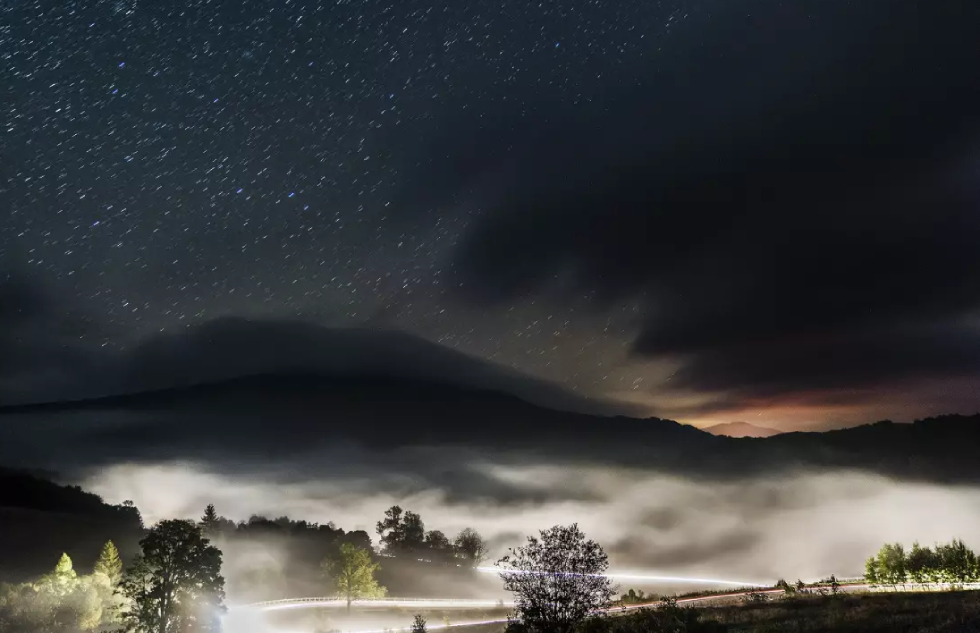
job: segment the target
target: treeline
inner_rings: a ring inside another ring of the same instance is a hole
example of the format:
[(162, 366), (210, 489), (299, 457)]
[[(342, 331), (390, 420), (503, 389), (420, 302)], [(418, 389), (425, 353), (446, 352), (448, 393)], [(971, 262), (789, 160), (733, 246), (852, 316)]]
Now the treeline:
[(465, 528), (451, 540), (440, 530), (427, 531), (419, 514), (407, 511), (396, 505), (387, 510), (383, 519), (377, 523), (376, 530), (380, 538), (383, 553), (387, 556), (412, 558), (426, 562), (447, 563), (461, 563), (471, 566), (479, 565), (487, 555), (487, 545), (480, 535), (472, 528)]
[[(207, 537), (228, 542), (239, 540), (259, 540), (276, 537), (290, 540), (310, 557), (317, 559), (334, 558), (338, 555), (340, 546), (346, 543), (363, 548), (372, 549), (371, 537), (363, 530), (347, 532), (331, 523), (323, 524), (301, 520), (293, 520), (286, 516), (272, 519), (256, 515), (238, 523), (218, 515), (214, 504), (208, 505), (201, 520), (202, 529)], [(439, 530), (427, 530), (419, 513), (407, 511), (396, 505), (386, 511), (383, 519), (375, 525), (380, 541), (380, 553), (387, 557), (431, 562), (478, 565), (487, 555), (487, 546), (480, 534), (471, 528), (465, 528), (451, 539)]]
[[(41, 568), (26, 580), (0, 584), (0, 633), (79, 633), (120, 629), (141, 633), (152, 633), (162, 630), (217, 631), (225, 597), (225, 572), (232, 570), (228, 588), (237, 598), (259, 600), (300, 595), (344, 595), (348, 600), (385, 595), (387, 579), (374, 576), (383, 567), (402, 571), (391, 576), (397, 591), (406, 577), (418, 586), (420, 565), (433, 572), (437, 566), (457, 575), (482, 561), (488, 548), (478, 532), (466, 528), (451, 538), (438, 530), (426, 530), (420, 515), (393, 505), (375, 527), (381, 543), (376, 551), (367, 532), (283, 517), (272, 519), (256, 515), (237, 523), (220, 516), (211, 504), (199, 520), (164, 520), (147, 530), (135, 505), (129, 502), (114, 507), (76, 487), (60, 486), (28, 474), (0, 470), (0, 481), (13, 484), (0, 490), (0, 512), (17, 512), (12, 521), (0, 520), (0, 535), (12, 536), (0, 550), (0, 567), (9, 568), (9, 560), (26, 561), (31, 569)], [(134, 542), (122, 555), (106, 536), (122, 530)], [(40, 540), (29, 533), (38, 514), (50, 528)], [(98, 560), (99, 545), (82, 547), (101, 535), (104, 546)], [(74, 554), (93, 563), (77, 567), (72, 560)], [(172, 578), (183, 578), (182, 586), (173, 586)]]
[(868, 583), (875, 585), (888, 585), (932, 583), (957, 584), (980, 582), (980, 563), (976, 554), (964, 544), (962, 540), (954, 540), (947, 544), (937, 544), (934, 548), (924, 547), (915, 542), (908, 551), (899, 543), (883, 545), (877, 554), (867, 559), (865, 566), (865, 578)]
[(322, 595), (324, 591), (323, 569), (340, 561), (344, 545), (367, 551), (374, 562), (381, 563), (378, 577), (385, 586), (401, 595), (410, 596), (425, 592), (426, 584), (418, 581), (420, 574), (431, 580), (439, 567), (446, 574), (464, 573), (462, 568), (478, 565), (486, 556), (487, 546), (481, 535), (469, 527), (450, 537), (440, 530), (427, 530), (420, 514), (394, 506), (389, 508), (376, 526), (378, 548), (373, 547), (371, 536), (363, 530), (346, 531), (330, 523), (323, 524), (291, 519), (285, 516), (272, 519), (256, 515), (237, 523), (219, 515), (214, 506), (209, 504), (200, 521), (205, 536), (215, 542), (227, 555), (228, 593), (238, 600), (249, 602), (303, 595)]

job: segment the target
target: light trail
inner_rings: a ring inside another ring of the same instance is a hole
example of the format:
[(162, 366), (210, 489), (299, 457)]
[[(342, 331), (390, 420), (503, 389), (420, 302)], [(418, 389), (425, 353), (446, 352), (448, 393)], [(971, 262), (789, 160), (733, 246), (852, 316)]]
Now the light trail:
[[(389, 598), (385, 599), (363, 600), (353, 601), (352, 606), (418, 608), (506, 608), (514, 606), (514, 602), (505, 602), (490, 600)], [(346, 601), (340, 598), (325, 597), (290, 599), (244, 605), (235, 609), (256, 609), (260, 611), (270, 611), (289, 608), (346, 607)], [(755, 594), (776, 595), (786, 593), (781, 589), (754, 589), (745, 591), (723, 592), (708, 595), (677, 599), (677, 605), (685, 605), (716, 600), (740, 598)], [(440, 630), (491, 624), (499, 624), (509, 622), (508, 617), (468, 621), (447, 624), (443, 623), (433, 623), (427, 626), (427, 630)], [(601, 613), (613, 615), (646, 608), (655, 608), (661, 605), (659, 601), (637, 604), (616, 606), (603, 609)], [(411, 626), (351, 631), (346, 633), (386, 633), (411, 630)], [(874, 590), (869, 584), (842, 585), (840, 591)], [(829, 589), (829, 585), (815, 585), (809, 589)], [(303, 630), (288, 633), (308, 633)], [(970, 586), (980, 588), (980, 584)], [(622, 573), (615, 577), (623, 577)]]
[[(710, 584), (740, 587), (760, 587), (771, 586), (772, 582), (753, 582), (718, 579), (654, 575), (631, 573), (608, 573), (604, 574), (589, 574), (595, 576), (599, 576), (619, 580), (628, 580), (650, 582), (668, 582), (690, 584)], [(533, 574), (547, 575), (549, 572), (543, 572), (507, 569), (496, 566), (482, 566), (475, 569), (483, 573), (508, 574)], [(572, 575), (582, 575), (580, 574), (568, 574)]]
[[(507, 608), (515, 606), (512, 601), (473, 599), (381, 598), (383, 599), (367, 599), (355, 600), (351, 602), (351, 607), (368, 608), (418, 608), (443, 609), (447, 608), (470, 609), (482, 609)], [(334, 597), (309, 597), (262, 602), (245, 605), (239, 608), (254, 609), (262, 611), (272, 611), (303, 608), (346, 608), (346, 599)]]
[[(763, 594), (780, 594), (785, 592), (781, 589), (770, 589), (759, 591), (750, 591), (734, 593), (725, 593), (681, 599), (677, 600), (677, 604), (688, 604), (719, 599), (743, 597), (754, 593)], [(427, 625), (427, 630), (439, 630), (452, 628), (504, 623), (509, 621), (508, 618), (493, 619), (446, 624), (435, 624)], [(610, 607), (600, 612), (614, 615), (618, 613), (647, 608), (654, 608), (659, 606), (659, 601), (639, 604)], [(404, 627), (353, 631), (346, 633), (387, 633), (393, 631), (404, 631), (411, 630), (411, 626)]]

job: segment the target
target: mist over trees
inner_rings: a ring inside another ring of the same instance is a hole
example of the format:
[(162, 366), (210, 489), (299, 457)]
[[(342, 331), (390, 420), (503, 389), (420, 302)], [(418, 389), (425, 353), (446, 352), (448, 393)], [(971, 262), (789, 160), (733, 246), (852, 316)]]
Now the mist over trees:
[[(118, 622), (118, 598), (115, 594), (116, 583), (106, 572), (115, 568), (109, 563), (109, 569), (98, 570), (90, 575), (80, 575), (75, 571), (71, 558), (66, 554), (62, 554), (53, 569), (32, 582), (9, 584), (0, 584), (0, 630), (4, 633), (74, 633), (80, 631), (97, 631), (106, 628), (115, 628)], [(107, 542), (105, 552), (110, 546)]]
[(396, 505), (386, 510), (383, 519), (376, 524), (376, 530), (380, 540), (382, 553), (391, 557), (417, 557), (430, 562), (465, 564), (469, 566), (476, 566), (485, 558), (487, 551), (486, 541), (472, 528), (465, 528), (451, 541), (442, 531), (434, 530), (426, 532), (424, 524), (419, 514), (409, 511), (404, 511), (400, 506)]

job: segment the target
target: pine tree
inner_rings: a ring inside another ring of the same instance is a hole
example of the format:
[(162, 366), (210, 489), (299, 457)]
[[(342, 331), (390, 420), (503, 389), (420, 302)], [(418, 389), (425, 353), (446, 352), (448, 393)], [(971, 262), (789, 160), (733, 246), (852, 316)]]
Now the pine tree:
[(94, 568), (94, 573), (101, 573), (109, 578), (111, 585), (115, 586), (121, 578), (123, 565), (116, 547), (110, 539), (105, 544), (97, 561)]
[(52, 572), (42, 577), (36, 584), (36, 586), (44, 586), (57, 595), (64, 596), (71, 592), (75, 587), (77, 579), (77, 574), (74, 570), (71, 558), (65, 553), (63, 553)]
[(212, 537), (216, 535), (219, 527), (220, 521), (213, 504), (208, 504), (204, 514), (201, 519), (200, 525), (205, 536)]

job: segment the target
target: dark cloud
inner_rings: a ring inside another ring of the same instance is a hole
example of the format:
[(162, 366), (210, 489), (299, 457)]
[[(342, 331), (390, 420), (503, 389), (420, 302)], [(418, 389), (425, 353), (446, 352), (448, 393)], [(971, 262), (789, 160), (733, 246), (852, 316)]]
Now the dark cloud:
[(825, 392), (820, 399), (823, 404), (843, 404), (859, 399), (865, 388), (901, 385), (926, 377), (936, 378), (980, 374), (980, 330), (977, 326), (961, 322), (891, 325), (886, 318), (880, 324), (816, 334), (790, 341), (783, 338), (753, 343), (745, 343), (699, 352), (673, 378), (675, 385), (697, 392), (731, 390), (743, 396), (759, 398), (774, 397), (789, 392), (805, 397), (808, 392)]
[(59, 397), (66, 394), (83, 395), (101, 369), (101, 356), (93, 347), (91, 322), (66, 304), (58, 305), (52, 293), (25, 276), (14, 274), (0, 275), (0, 405), (21, 403), (40, 393)]
[(770, 394), (976, 372), (980, 349), (977, 327), (967, 321), (979, 306), (980, 252), (973, 246), (980, 235), (980, 182), (975, 174), (980, 155), (980, 66), (976, 49), (980, 20), (968, 21), (941, 3), (894, 2), (886, 13), (870, 5), (809, 2), (792, 6), (757, 2), (733, 4), (686, 24), (692, 47), (674, 52), (592, 108), (538, 111), (536, 133), (502, 122), (490, 138), (455, 130), (467, 153), (500, 158), (458, 178), (463, 188), (485, 177), (497, 190), (475, 188), (470, 194), (486, 211), (458, 247), (455, 262), (463, 298), (489, 304), (540, 293), (558, 301), (586, 293), (602, 308), (624, 301), (640, 302), (643, 316), (633, 348), (638, 357), (682, 360), (679, 385), (696, 390), (747, 390)]
[(0, 406), (85, 399), (221, 381), (246, 376), (296, 372), (334, 376), (402, 377), (501, 392), (557, 409), (615, 414), (634, 413), (638, 410), (626, 404), (581, 396), (554, 384), (396, 330), (364, 328), (330, 328), (299, 320), (254, 320), (226, 317), (174, 332), (145, 337), (126, 350), (106, 350), (91, 343), (101, 326), (65, 308), (57, 309), (51, 293), (24, 278), (12, 278), (0, 286)]
[(508, 393), (551, 407), (565, 410), (620, 413), (630, 411), (630, 406), (580, 396), (555, 385), (497, 364), (470, 356), (406, 333), (393, 330), (361, 328), (329, 328), (302, 321), (270, 321), (222, 318), (181, 333), (154, 337), (142, 343), (125, 357), (126, 392), (192, 384), (258, 374), (305, 371), (334, 376), (409, 377)]

